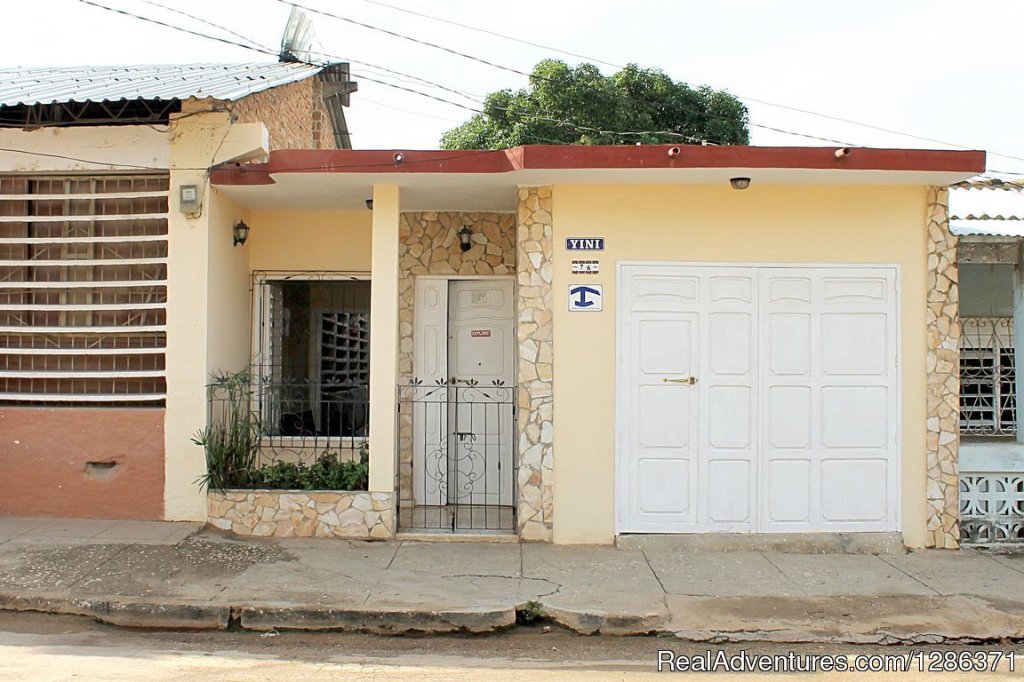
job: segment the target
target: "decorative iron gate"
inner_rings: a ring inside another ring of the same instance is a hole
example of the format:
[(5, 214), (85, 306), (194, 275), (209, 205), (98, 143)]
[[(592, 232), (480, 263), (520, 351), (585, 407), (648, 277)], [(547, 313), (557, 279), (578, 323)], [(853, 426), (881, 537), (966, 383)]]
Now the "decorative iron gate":
[(444, 532), (489, 531), (515, 531), (516, 459), (515, 452), (515, 388), (497, 381), (485, 386), (472, 379), (451, 378), (428, 384), (415, 380), (411, 384), (398, 386), (399, 457), (412, 468), (399, 502), (399, 527), (404, 530)]

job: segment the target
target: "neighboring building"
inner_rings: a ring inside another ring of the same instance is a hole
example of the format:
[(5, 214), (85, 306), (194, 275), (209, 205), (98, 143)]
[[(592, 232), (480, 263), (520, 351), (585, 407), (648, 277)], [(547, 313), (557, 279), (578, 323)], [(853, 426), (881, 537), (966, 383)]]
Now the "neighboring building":
[[(368, 445), (372, 499), (344, 516), (368, 515), (379, 537), (398, 531), (497, 531), (557, 543), (607, 543), (626, 533), (776, 533), (839, 532), (900, 534), (909, 547), (954, 547), (959, 542), (957, 255), (947, 221), (945, 187), (984, 171), (982, 152), (804, 148), (662, 147), (525, 147), (502, 151), (275, 151), (267, 161), (214, 171), (212, 195), (229, 202), (252, 231), (245, 246), (231, 249), (226, 231), (200, 246), (217, 281), (189, 280), (181, 296), (196, 301), (209, 326), (179, 330), (178, 343), (198, 350), (195, 363), (176, 376), (198, 396), (204, 376), (255, 366), (253, 409), (262, 418), (271, 455), (340, 451), (351, 456)], [(196, 404), (168, 404), (193, 420), (175, 419), (176, 474), (168, 479), (169, 518), (203, 518), (202, 499), (190, 480), (202, 472), (204, 454), (183, 444), (200, 423)]]
[(229, 296), (219, 289), (221, 259), (233, 255), (228, 241), (240, 208), (208, 186), (209, 168), (216, 164), (264, 159), (272, 149), (297, 147), (323, 149), (350, 148), (343, 110), (354, 87), (345, 64), (254, 63), (84, 68), (0, 69), (0, 468), (0, 514), (149, 518), (196, 518), (192, 470), (176, 463), (194, 456), (188, 437), (205, 419), (206, 367), (222, 363), (216, 355), (206, 356), (206, 332), (237, 324), (245, 335), (248, 294), (239, 317), (207, 316)]
[(961, 339), (960, 356), (960, 490), (964, 541), (979, 544), (1024, 543), (1024, 430), (1018, 429), (1024, 382), (1016, 372), (1015, 361), (1024, 331), (1024, 182), (976, 179), (954, 185), (950, 191), (951, 229), (959, 238)]

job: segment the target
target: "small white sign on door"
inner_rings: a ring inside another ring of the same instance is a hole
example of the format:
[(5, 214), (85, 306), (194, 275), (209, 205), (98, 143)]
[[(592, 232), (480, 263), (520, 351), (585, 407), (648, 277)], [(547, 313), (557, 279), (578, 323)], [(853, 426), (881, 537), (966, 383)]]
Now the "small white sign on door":
[(599, 312), (603, 310), (603, 284), (569, 284), (569, 311), (574, 312)]

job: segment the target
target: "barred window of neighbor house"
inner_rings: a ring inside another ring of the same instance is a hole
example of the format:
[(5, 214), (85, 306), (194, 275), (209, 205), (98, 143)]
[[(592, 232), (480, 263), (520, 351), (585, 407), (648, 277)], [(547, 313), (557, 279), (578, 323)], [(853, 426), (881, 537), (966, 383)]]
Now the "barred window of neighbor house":
[(259, 377), (256, 396), (265, 433), (269, 436), (315, 440), (328, 438), (362, 439), (368, 434), (368, 410), (370, 334), (370, 284), (368, 280), (331, 274), (275, 276), (257, 273), (254, 289), (257, 297), (259, 333), (255, 335), (254, 356)]
[(960, 360), (961, 388), (960, 395), (960, 429), (963, 434), (983, 436), (1008, 436), (1016, 434), (1015, 371), (1013, 317), (964, 317), (962, 321)]
[(0, 176), (0, 404), (117, 405), (160, 406), (165, 400), (165, 376), (168, 174), (86, 176)]

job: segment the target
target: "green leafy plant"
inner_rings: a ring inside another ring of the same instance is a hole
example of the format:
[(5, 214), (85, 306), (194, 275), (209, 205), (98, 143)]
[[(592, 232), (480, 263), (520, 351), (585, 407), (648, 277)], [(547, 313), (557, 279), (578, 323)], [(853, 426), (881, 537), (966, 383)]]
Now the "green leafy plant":
[(573, 66), (557, 60), (543, 60), (534, 67), (527, 89), (495, 91), (487, 95), (481, 111), (442, 136), (441, 145), (443, 149), (498, 149), (527, 144), (677, 144), (694, 142), (702, 139), (719, 144), (745, 144), (749, 143), (748, 112), (743, 102), (728, 93), (705, 86), (696, 87), (674, 80), (661, 70), (629, 64), (615, 74), (604, 75), (596, 65), (585, 63)]
[(217, 415), (212, 415), (209, 424), (194, 435), (191, 441), (204, 448), (207, 472), (198, 478), (197, 484), (208, 489), (221, 490), (231, 487), (246, 487), (250, 485), (253, 471), (260, 451), (263, 428), (258, 416), (249, 411), (250, 372), (246, 370), (238, 373), (217, 373), (207, 388), (211, 395), (216, 397)]
[(364, 446), (358, 460), (340, 461), (337, 456), (327, 453), (320, 454), (310, 466), (303, 462), (287, 462), (279, 460), (251, 471), (249, 487), (276, 489), (315, 490), (366, 490), (368, 485), (368, 455)]
[(543, 606), (540, 602), (534, 600), (530, 600), (516, 609), (516, 619), (518, 624), (523, 625), (529, 625), (546, 618), (547, 614)]
[(216, 373), (207, 388), (210, 395), (211, 413), (208, 425), (193, 436), (192, 442), (204, 448), (207, 472), (197, 479), (197, 484), (211, 490), (222, 491), (229, 488), (264, 488), (280, 490), (366, 490), (368, 486), (368, 452), (365, 444), (361, 447), (358, 459), (343, 462), (335, 453), (323, 452), (312, 463), (276, 461), (258, 466), (265, 429), (259, 417), (250, 410), (251, 373), (246, 370), (238, 373)]

